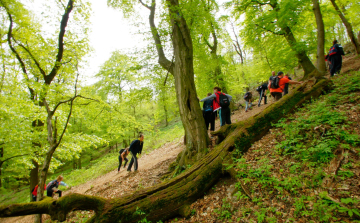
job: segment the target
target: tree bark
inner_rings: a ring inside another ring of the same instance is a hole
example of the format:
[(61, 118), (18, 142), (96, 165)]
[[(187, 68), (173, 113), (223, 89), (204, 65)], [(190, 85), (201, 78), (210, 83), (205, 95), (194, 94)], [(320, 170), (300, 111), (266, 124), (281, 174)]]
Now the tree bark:
[(176, 93), (179, 110), (186, 137), (186, 148), (178, 159), (177, 159), (179, 166), (190, 164), (201, 158), (210, 141), (206, 129), (205, 124), (196, 91), (194, 79), (193, 60), (193, 46), (189, 28), (188, 27), (185, 20), (181, 15), (179, 4), (177, 0), (167, 0), (169, 13), (171, 16), (172, 36), (172, 40), (174, 52), (174, 64), (166, 58), (158, 32), (154, 22), (156, 5), (155, 0), (152, 0), (151, 6), (146, 5), (140, 0), (141, 4), (150, 10), (149, 21), (157, 51), (159, 59), (158, 61), (161, 66), (174, 76)]
[(304, 71), (304, 79), (307, 79), (311, 76), (308, 76), (312, 73), (315, 74), (319, 74), (318, 72), (314, 73), (313, 72), (316, 68), (313, 64), (310, 59), (307, 55), (305, 51), (301, 49), (297, 46), (297, 42), (294, 36), (290, 27), (287, 26), (282, 29), (284, 31), (284, 35), (288, 43), (294, 52), (300, 63)]
[(313, 2), (313, 10), (315, 15), (317, 27), (317, 67), (318, 71), (324, 75), (325, 75), (326, 67), (324, 54), (325, 50), (325, 31), (323, 19), (319, 2), (319, 0), (312, 0)]
[(38, 185), (39, 177), (39, 164), (36, 162), (38, 161), (32, 160), (32, 162), (34, 166), (35, 167), (30, 170), (30, 203), (32, 200), (32, 189), (35, 188), (36, 185)]
[[(132, 194), (128, 194), (121, 197), (107, 200), (100, 198), (83, 195), (73, 194), (61, 198), (56, 201), (49, 198), (43, 201), (27, 204), (21, 204), (6, 206), (0, 206), (0, 217), (8, 217), (40, 213), (50, 214), (53, 220), (57, 220), (64, 221), (68, 212), (72, 210), (96, 210), (96, 215), (87, 222), (123, 222), (132, 223), (137, 222), (145, 217), (150, 221), (165, 220), (178, 215), (189, 216), (191, 211), (189, 205), (204, 194), (218, 179), (223, 173), (223, 163), (232, 157), (232, 151), (236, 149), (242, 152), (246, 152), (252, 144), (266, 134), (273, 124), (277, 122), (286, 114), (293, 111), (304, 103), (318, 97), (325, 92), (331, 89), (331, 81), (327, 79), (322, 79), (314, 86), (314, 81), (305, 83), (278, 102), (273, 104), (259, 114), (245, 121), (222, 127), (222, 129), (214, 134), (226, 136), (226, 139), (217, 146), (202, 159), (195, 163), (190, 169), (178, 176), (168, 181), (152, 187), (137, 191)], [(143, 216), (133, 215), (139, 209), (147, 214)]]
[(185, 20), (181, 15), (180, 8), (177, 0), (167, 0), (169, 5), (169, 12), (172, 17), (171, 22), (173, 30), (173, 35), (172, 39), (174, 50), (175, 63), (174, 70), (175, 87), (181, 118), (186, 134), (187, 141), (186, 143), (187, 147), (180, 158), (179, 166), (190, 164), (199, 159), (204, 151), (209, 146), (209, 138), (206, 129), (205, 124), (197, 95), (194, 79), (193, 60), (193, 48), (191, 35)]
[(360, 46), (359, 41), (356, 37), (351, 24), (346, 18), (345, 16), (340, 9), (336, 3), (335, 0), (330, 0), (335, 9), (338, 13), (338, 14), (346, 28), (347, 33), (349, 37), (355, 48), (357, 54), (359, 55), (360, 53)]

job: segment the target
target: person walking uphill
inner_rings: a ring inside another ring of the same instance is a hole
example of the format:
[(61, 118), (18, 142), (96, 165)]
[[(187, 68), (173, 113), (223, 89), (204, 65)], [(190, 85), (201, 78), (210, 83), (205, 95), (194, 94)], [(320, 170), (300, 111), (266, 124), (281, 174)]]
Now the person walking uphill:
[(333, 46), (330, 48), (328, 56), (328, 59), (330, 63), (330, 75), (331, 77), (335, 75), (335, 73), (339, 74), (341, 70), (342, 66), (342, 56), (345, 55), (344, 52), (343, 48), (340, 44), (339, 45), (337, 40), (334, 40), (333, 42)]
[(293, 84), (301, 84), (304, 82), (300, 82), (287, 79), (289, 78), (284, 77), (284, 73), (280, 71), (279, 73), (278, 71), (277, 77), (273, 78), (272, 82), (271, 80), (268, 87), (270, 88), (271, 95), (275, 98), (275, 101), (277, 101), (281, 99), (282, 98), (282, 94), (286, 83)]
[(199, 101), (203, 102), (209, 100), (214, 100), (213, 109), (215, 111), (219, 110), (221, 111), (220, 114), (222, 122), (221, 121), (221, 126), (223, 126), (226, 124), (231, 124), (231, 116), (230, 103), (232, 99), (232, 96), (225, 94), (221, 92), (221, 88), (218, 87), (214, 87), (214, 94), (205, 98)]
[[(213, 100), (206, 100), (208, 101), (204, 101), (203, 106), (203, 114), (206, 126), (207, 131), (208, 130), (210, 125), (210, 131), (214, 131), (215, 130), (215, 126), (216, 110), (214, 113), (214, 109), (213, 109), (215, 101)], [(211, 93), (208, 93), (207, 96), (211, 96)]]
[(62, 181), (63, 179), (63, 175), (62, 177), (61, 175), (57, 177), (57, 179), (50, 182), (48, 184), (46, 188), (48, 198), (49, 197), (53, 197), (54, 193), (58, 193), (59, 197), (63, 196), (62, 195), (62, 191), (60, 190), (58, 190), (59, 185), (67, 186), (65, 187), (68, 188), (68, 185)]
[(128, 166), (127, 171), (131, 171), (132, 166), (134, 163), (134, 171), (137, 171), (138, 167), (138, 165), (137, 154), (141, 154), (142, 152), (143, 146), (144, 136), (145, 135), (141, 134), (139, 135), (139, 139), (134, 140), (130, 145), (129, 150), (132, 156), (132, 158)]

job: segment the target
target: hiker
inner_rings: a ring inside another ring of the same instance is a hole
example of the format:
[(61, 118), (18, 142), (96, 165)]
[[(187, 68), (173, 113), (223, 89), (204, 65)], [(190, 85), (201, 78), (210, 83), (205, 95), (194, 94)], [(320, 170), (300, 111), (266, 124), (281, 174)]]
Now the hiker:
[(131, 160), (128, 166), (127, 171), (129, 171), (130, 173), (133, 163), (134, 165), (134, 171), (137, 171), (138, 167), (137, 154), (141, 154), (143, 147), (144, 136), (143, 134), (139, 134), (139, 139), (134, 140), (130, 145), (129, 150), (132, 156)]
[(129, 152), (129, 148), (124, 148), (126, 149), (121, 149), (119, 152), (120, 156), (119, 154), (119, 161), (118, 172), (120, 172), (120, 168), (122, 164), (122, 161), (125, 161), (124, 165), (124, 169), (128, 161), (127, 157), (126, 159), (127, 155), (131, 152)]
[(63, 180), (63, 176), (59, 175), (56, 180), (49, 182), (46, 188), (48, 198), (49, 197), (53, 197), (54, 193), (58, 193), (59, 197), (63, 196), (62, 195), (62, 191), (58, 189), (59, 185), (66, 186), (67, 189), (68, 187), (68, 185), (61, 180)]
[[(34, 202), (37, 200), (38, 186), (37, 184), (32, 191), (32, 198)], [(44, 184), (44, 190), (46, 190), (46, 184)]]
[(281, 70), (279, 73), (278, 71), (277, 77), (276, 77), (271, 81), (270, 82), (268, 88), (269, 86), (271, 94), (275, 99), (276, 102), (282, 98), (282, 94), (286, 83), (293, 84), (301, 84), (304, 82), (301, 82), (290, 80), (284, 77), (284, 74)]
[[(289, 90), (289, 83), (286, 83), (284, 89), (283, 95), (286, 96), (284, 95), (288, 94)], [(285, 73), (285, 78), (286, 78), (290, 80), (292, 80), (291, 76), (290, 78), (288, 72), (286, 75)]]
[(267, 99), (266, 90), (268, 90), (268, 83), (265, 83), (261, 85), (255, 90), (259, 93), (259, 98), (258, 107), (260, 107), (262, 99), (263, 97), (264, 99), (264, 104), (267, 104)]
[[(214, 131), (215, 129), (215, 125), (216, 111), (214, 113), (214, 109), (213, 109), (215, 101), (213, 100), (206, 100), (208, 101), (204, 101), (203, 106), (203, 115), (205, 122), (207, 131), (209, 128), (210, 125), (210, 131)], [(208, 93), (207, 96), (211, 96), (211, 93)]]
[(219, 110), (219, 114), (221, 123), (221, 126), (224, 126), (226, 124), (231, 124), (231, 116), (230, 118), (231, 112), (229, 107), (232, 99), (232, 96), (225, 94), (221, 92), (221, 88), (217, 87), (214, 87), (214, 94), (211, 95), (199, 101), (203, 102), (209, 100), (214, 100), (213, 107), (214, 111), (215, 111)]
[(248, 108), (249, 110), (252, 106), (252, 92), (248, 91), (250, 92), (245, 93), (244, 97), (246, 104), (245, 112), (248, 112)]
[[(269, 80), (269, 84), (275, 77), (276, 79), (276, 72), (274, 71), (272, 71), (272, 76), (270, 76)], [(270, 93), (270, 98), (272, 96)], [(274, 98), (274, 100), (275, 100), (275, 99)]]
[(328, 56), (328, 59), (330, 63), (330, 75), (332, 78), (335, 74), (339, 74), (341, 70), (342, 66), (342, 56), (345, 55), (343, 48), (338, 42), (339, 41), (335, 40), (333, 42), (333, 46), (330, 48)]

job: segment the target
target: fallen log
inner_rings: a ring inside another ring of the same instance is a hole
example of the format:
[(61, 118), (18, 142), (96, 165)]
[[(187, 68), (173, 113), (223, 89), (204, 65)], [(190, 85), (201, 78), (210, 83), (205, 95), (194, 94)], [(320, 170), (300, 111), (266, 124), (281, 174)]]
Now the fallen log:
[[(224, 160), (231, 159), (233, 150), (235, 149), (242, 152), (246, 152), (254, 142), (258, 140), (266, 134), (273, 124), (305, 102), (318, 97), (325, 92), (331, 89), (332, 85), (330, 80), (325, 79), (320, 81), (314, 86), (314, 82), (308, 81), (286, 96), (278, 102), (273, 104), (257, 115), (245, 121), (226, 126), (215, 134), (224, 136), (224, 140), (203, 158), (194, 164), (190, 169), (176, 177), (153, 187), (140, 190), (134, 193), (125, 195), (121, 197), (106, 200), (102, 198), (76, 194), (65, 196), (57, 200), (47, 199), (43, 201), (24, 204), (19, 204), (7, 206), (0, 206), (0, 217), (8, 217), (32, 214), (50, 214), (53, 220), (64, 221), (68, 212), (74, 210), (95, 210), (96, 214), (87, 222), (125, 222), (130, 223), (139, 221), (145, 217), (151, 221), (165, 220), (178, 215), (186, 216), (190, 216), (190, 204), (199, 198), (203, 196), (205, 192), (212, 187), (224, 172), (223, 164)], [(146, 215), (140, 215), (134, 214), (139, 209)]]

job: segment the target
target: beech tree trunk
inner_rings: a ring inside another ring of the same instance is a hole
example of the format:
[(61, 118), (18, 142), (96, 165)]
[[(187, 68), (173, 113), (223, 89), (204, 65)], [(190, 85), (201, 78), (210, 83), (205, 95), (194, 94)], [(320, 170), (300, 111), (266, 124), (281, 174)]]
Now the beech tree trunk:
[[(168, 181), (150, 188), (146, 188), (121, 197), (108, 200), (98, 197), (76, 194), (71, 194), (55, 200), (48, 198), (40, 202), (4, 206), (0, 206), (0, 217), (8, 217), (41, 213), (50, 215), (53, 220), (66, 221), (66, 216), (70, 211), (79, 210), (93, 210), (97, 213), (87, 222), (100, 222), (104, 223), (121, 222), (134, 223), (139, 221), (146, 217), (147, 220), (155, 222), (161, 220), (165, 220), (178, 215), (189, 216), (191, 212), (190, 204), (203, 195), (218, 179), (223, 174), (224, 168), (224, 163), (231, 159), (233, 150), (237, 149), (245, 153), (252, 144), (266, 134), (273, 124), (277, 122), (286, 114), (293, 111), (304, 103), (318, 97), (325, 92), (331, 89), (332, 83), (327, 79), (322, 79), (314, 86), (315, 80), (307, 82), (302, 85), (278, 102), (271, 105), (262, 112), (257, 115), (252, 117), (245, 121), (222, 127), (220, 131), (214, 133), (214, 135), (218, 135), (226, 138), (208, 154), (203, 158), (194, 164), (190, 169), (178, 176)], [(138, 208), (146, 214), (141, 216), (134, 214)]]
[(313, 2), (313, 8), (316, 20), (317, 28), (317, 68), (319, 72), (325, 75), (326, 67), (324, 54), (325, 50), (325, 31), (323, 19), (320, 7), (319, 0), (312, 0)]
[(330, 0), (335, 9), (338, 13), (339, 17), (340, 17), (343, 23), (346, 28), (347, 33), (349, 37), (355, 48), (357, 54), (359, 55), (360, 53), (360, 46), (359, 41), (356, 37), (351, 24), (346, 18), (336, 3), (335, 0)]
[(317, 72), (313, 73), (313, 72), (316, 68), (307, 55), (305, 51), (306, 50), (299, 49), (297, 42), (294, 36), (290, 27), (286, 27), (284, 28), (283, 29), (285, 38), (292, 49), (295, 53), (296, 57), (297, 57), (304, 71), (304, 79), (307, 79), (311, 73), (319, 75), (318, 74), (320, 73)]
[(156, 2), (152, 0), (150, 7), (140, 0), (141, 4), (150, 10), (149, 21), (153, 37), (159, 57), (158, 61), (161, 66), (174, 76), (176, 93), (179, 110), (182, 122), (185, 132), (186, 148), (178, 158), (177, 161), (179, 166), (181, 167), (188, 164), (191, 164), (202, 157), (210, 141), (207, 133), (205, 124), (197, 95), (194, 79), (193, 58), (193, 46), (190, 31), (182, 15), (179, 4), (177, 0), (167, 0), (168, 9), (171, 19), (172, 31), (172, 41), (174, 53), (174, 63), (167, 59), (163, 50), (161, 41), (154, 20), (155, 16)]
[(169, 11), (172, 16), (171, 22), (173, 30), (173, 35), (172, 39), (174, 50), (175, 63), (174, 70), (175, 87), (181, 119), (186, 133), (186, 140), (187, 149), (184, 151), (179, 163), (180, 166), (187, 164), (199, 159), (204, 151), (208, 146), (209, 142), (209, 138), (207, 134), (206, 128), (196, 91), (194, 79), (193, 58), (193, 47), (190, 32), (186, 23), (179, 10), (179, 5), (177, 0), (168, 0), (169, 6)]

